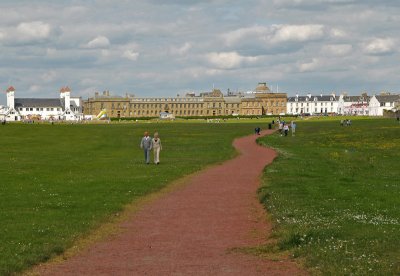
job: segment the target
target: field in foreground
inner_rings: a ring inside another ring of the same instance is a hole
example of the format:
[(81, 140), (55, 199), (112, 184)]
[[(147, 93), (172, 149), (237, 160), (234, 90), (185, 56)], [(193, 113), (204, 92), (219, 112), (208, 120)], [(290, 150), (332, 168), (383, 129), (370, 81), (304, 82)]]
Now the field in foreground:
[[(242, 124), (200, 124), (181, 123), (149, 124), (137, 124), (83, 125), (36, 125), (9, 124), (1, 127), (0, 143), (2, 147), (0, 154), (0, 275), (9, 274), (22, 270), (62, 252), (73, 244), (73, 242), (101, 224), (108, 221), (112, 215), (121, 211), (124, 205), (165, 186), (172, 181), (209, 165), (232, 157), (235, 153), (231, 144), (234, 138), (252, 133), (255, 125), (250, 123)], [(143, 153), (138, 146), (144, 130), (158, 131), (162, 140), (161, 165), (144, 165)]]
[(260, 198), (271, 213), (275, 224), (274, 235), (278, 241), (277, 248), (267, 248), (263, 250), (290, 250), (294, 256), (302, 258), (308, 267), (317, 274), (330, 275), (400, 275), (400, 207), (400, 172), (399, 168), (400, 152), (400, 125), (394, 120), (385, 119), (363, 120), (354, 120), (351, 127), (341, 127), (338, 121), (317, 121), (299, 122), (296, 137), (283, 137), (276, 135), (261, 138), (260, 143), (276, 148), (280, 155), (271, 166), (266, 168), (264, 176), (264, 184), (259, 193)]

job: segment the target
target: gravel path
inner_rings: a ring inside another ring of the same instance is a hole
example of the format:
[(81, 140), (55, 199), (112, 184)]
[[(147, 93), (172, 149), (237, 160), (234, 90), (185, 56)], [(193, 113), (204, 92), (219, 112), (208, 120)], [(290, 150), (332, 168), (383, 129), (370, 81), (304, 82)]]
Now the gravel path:
[[(256, 191), (260, 184), (260, 177), (265, 166), (273, 161), (276, 156), (275, 151), (256, 145), (255, 140), (260, 136), (252, 135), (234, 141), (234, 146), (242, 153), (235, 158), (190, 177), (184, 185), (146, 205), (120, 225), (122, 232), (106, 241), (98, 242), (62, 263), (45, 264), (38, 267), (37, 273), (41, 275), (305, 275), (306, 273), (290, 260), (271, 261), (234, 249), (264, 244), (270, 233), (270, 226), (265, 220), (265, 212), (256, 197)], [(270, 134), (271, 130), (265, 130), (260, 135)]]

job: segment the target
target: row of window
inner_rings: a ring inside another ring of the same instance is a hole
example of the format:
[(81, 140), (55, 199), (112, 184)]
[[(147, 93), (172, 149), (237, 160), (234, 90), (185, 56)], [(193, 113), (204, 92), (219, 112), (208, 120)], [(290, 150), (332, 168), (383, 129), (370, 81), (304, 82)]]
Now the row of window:
[[(294, 108), (296, 109), (291, 108), (290, 111), (290, 113), (296, 113), (303, 112), (307, 113), (311, 112), (312, 109), (307, 108), (303, 110), (304, 109)], [(320, 113), (328, 112), (328, 108), (323, 109), (322, 107), (320, 110)], [(319, 109), (315, 108), (314, 111), (314, 113), (317, 113)], [(330, 108), (329, 112), (333, 112), (333, 110), (334, 109)]]
[[(131, 111), (129, 112), (129, 116), (157, 116), (163, 111), (159, 110), (146, 110), (144, 111), (138, 110), (133, 112)], [(204, 115), (203, 110), (171, 110), (170, 113), (177, 115)], [(229, 114), (237, 112), (237, 113), (240, 111), (229, 110), (225, 110), (225, 114)], [(222, 110), (218, 110), (213, 112), (214, 116), (216, 114), (223, 114)], [(128, 115), (128, 112), (115, 112), (118, 114), (124, 116)], [(210, 110), (206, 110), (205, 114), (210, 115), (211, 111)], [(111, 110), (111, 115), (115, 115), (115, 114), (114, 110)], [(250, 114), (256, 114), (254, 112)]]
[[(25, 111), (52, 111), (56, 110), (57, 111), (61, 111), (61, 108), (36, 108), (28, 107), (26, 108), (25, 109)], [(24, 108), (19, 108), (20, 111), (24, 111), (24, 109)]]
[[(300, 103), (300, 106), (299, 103), (290, 103), (290, 105), (291, 107), (296, 106), (296, 107), (301, 106), (301, 107), (305, 106), (309, 107), (307, 106), (310, 106), (310, 103), (302, 103), (304, 102)], [(316, 106), (326, 106), (329, 104), (327, 103), (317, 103)], [(330, 106), (333, 106), (333, 103), (330, 103)]]
[(199, 102), (204, 100), (201, 98), (135, 98), (134, 101), (139, 102), (137, 101), (144, 102), (156, 101), (163, 102), (169, 102), (173, 101), (174, 102), (179, 101), (186, 102), (190, 101), (191, 102), (195, 101)]
[[(156, 107), (162, 108), (164, 104), (132, 104), (132, 103), (128, 106), (132, 109), (138, 109), (142, 108), (143, 109), (154, 108), (158, 108)], [(204, 104), (203, 103), (199, 104), (185, 104), (179, 103), (173, 104), (175, 103), (167, 105), (171, 108), (203, 108)], [(217, 103), (213, 102), (215, 103), (209, 103), (207, 104), (207, 108), (215, 108), (217, 107), (222, 108), (222, 103)], [(116, 104), (112, 103), (111, 104), (111, 108), (116, 108), (114, 107), (126, 109), (128, 105), (121, 105), (121, 103)], [(239, 108), (241, 104), (225, 104), (224, 106), (227, 108), (235, 108), (233, 107)], [(101, 103), (99, 108), (104, 109), (105, 108), (105, 104)]]
[[(25, 111), (61, 111), (61, 108), (42, 108), (44, 107), (37, 108), (27, 107), (26, 106)], [(79, 108), (71, 108), (72, 111), (79, 111)], [(24, 108), (20, 107), (22, 108), (19, 108), (19, 111), (24, 111)]]

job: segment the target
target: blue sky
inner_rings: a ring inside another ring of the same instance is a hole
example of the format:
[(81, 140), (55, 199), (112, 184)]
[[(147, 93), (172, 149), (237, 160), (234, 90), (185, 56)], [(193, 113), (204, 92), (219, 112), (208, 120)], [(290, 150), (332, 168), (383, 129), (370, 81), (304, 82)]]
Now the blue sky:
[[(122, 95), (128, 93), (143, 97), (172, 96), (190, 91), (198, 93), (212, 89), (213, 85), (225, 93), (227, 89), (245, 91), (254, 89), (258, 82), (267, 82), (274, 91), (279, 87), (279, 91), (293, 94), (344, 92), (356, 95), (366, 91), (371, 94), (383, 91), (398, 92), (400, 83), (399, 73), (400, 1), (346, 0), (291, 0), (201, 1), (179, 0), (121, 1), (101, 0), (29, 1), (1, 0), (0, 7), (0, 86), (4, 92), (10, 84), (16, 87), (16, 97), (57, 97), (60, 87), (67, 85), (71, 87), (73, 96), (91, 97), (95, 91), (110, 90), (111, 94)], [(0, 99), (0, 104), (5, 104), (5, 94)]]

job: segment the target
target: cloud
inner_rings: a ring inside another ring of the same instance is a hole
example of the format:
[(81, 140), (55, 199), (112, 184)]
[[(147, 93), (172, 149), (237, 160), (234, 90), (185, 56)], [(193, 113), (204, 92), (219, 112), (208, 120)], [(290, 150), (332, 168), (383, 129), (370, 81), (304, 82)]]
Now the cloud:
[(51, 28), (49, 24), (39, 21), (35, 21), (33, 22), (23, 22), (18, 25), (16, 29), (20, 36), (23, 40), (28, 40), (45, 39), (49, 37), (50, 36)]
[(108, 38), (104, 36), (97, 36), (97, 37), (93, 39), (86, 44), (86, 47), (92, 49), (98, 49), (107, 48), (110, 46), (110, 42)]
[(366, 54), (373, 55), (384, 55), (393, 53), (395, 49), (395, 43), (393, 39), (387, 38), (385, 39), (377, 38), (365, 44), (363, 49)]
[(329, 56), (334, 56), (339, 57), (348, 55), (353, 49), (353, 46), (349, 44), (337, 44), (333, 45), (325, 45), (323, 46), (321, 51), (324, 55)]
[(248, 39), (255, 38), (262, 39), (262, 38), (267, 36), (270, 32), (270, 28), (266, 27), (268, 26), (263, 26), (255, 25), (255, 26), (237, 29), (222, 35), (223, 40), (224, 40), (226, 45), (229, 46), (235, 45), (235, 44)]
[(41, 90), (41, 86), (37, 85), (32, 85), (29, 87), (29, 91), (32, 92), (37, 92)]
[(131, 50), (127, 50), (123, 52), (122, 57), (128, 59), (132, 61), (136, 61), (138, 59), (139, 55), (139, 53)]
[(319, 39), (324, 36), (324, 25), (273, 25), (272, 30), (273, 28), (273, 33), (271, 37), (272, 41), (277, 43), (286, 42), (302, 42)]
[(237, 68), (247, 63), (251, 63), (257, 61), (258, 57), (247, 57), (239, 55), (237, 52), (224, 52), (216, 53), (218, 52), (213, 52), (206, 55), (206, 58), (209, 63), (221, 69), (230, 69)]
[(185, 42), (182, 46), (178, 47), (171, 47), (171, 48), (170, 52), (175, 55), (183, 55), (187, 54), (192, 47), (192, 44), (188, 42)]
[(315, 58), (313, 58), (310, 62), (302, 63), (301, 62), (298, 66), (298, 68), (300, 72), (308, 72), (316, 70), (319, 67), (320, 63), (319, 59)]
[(57, 73), (53, 70), (46, 72), (41, 75), (41, 79), (45, 82), (49, 82), (53, 81), (57, 76)]

